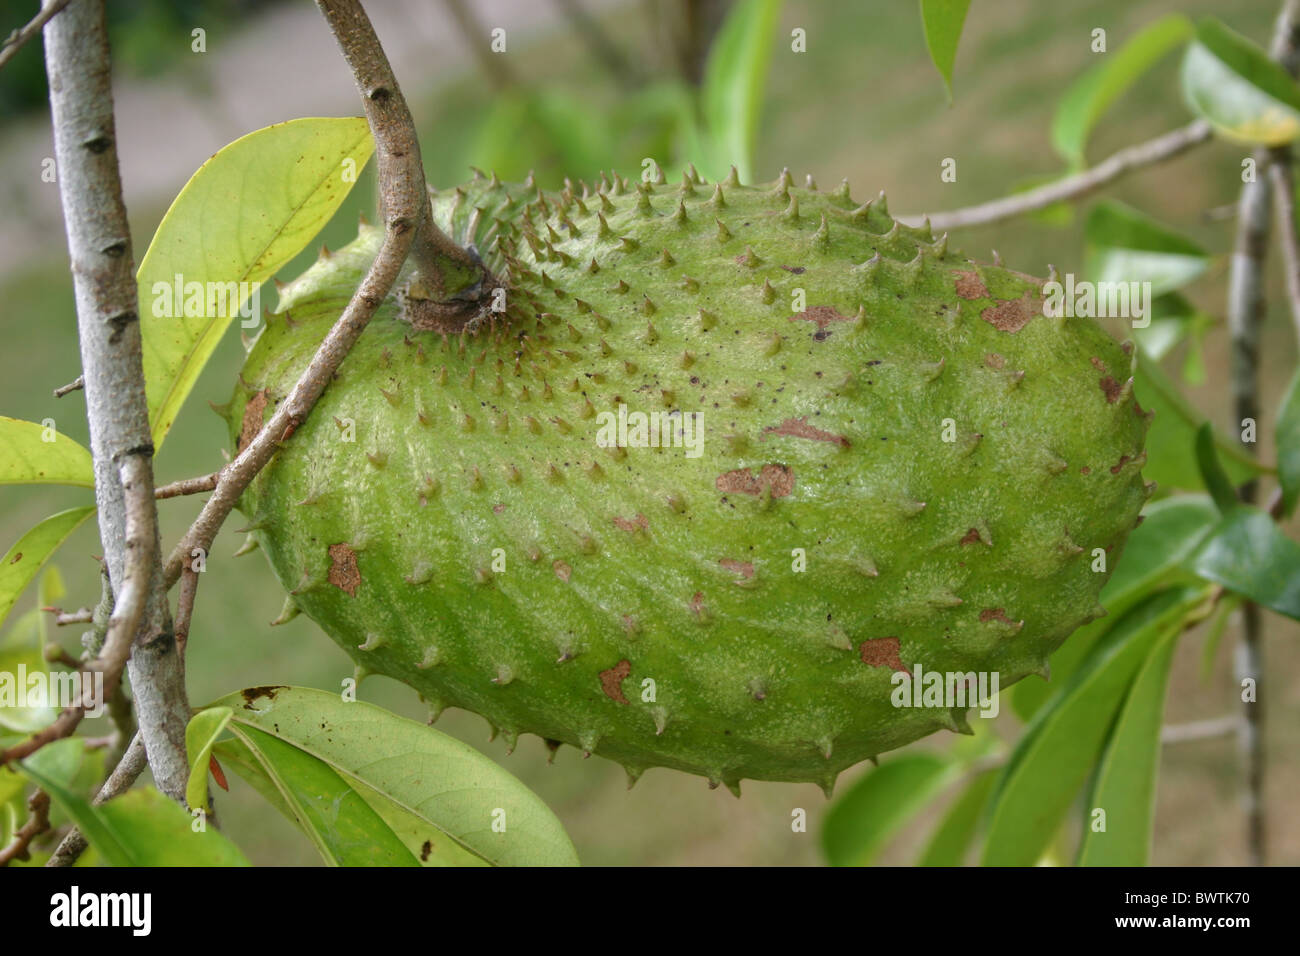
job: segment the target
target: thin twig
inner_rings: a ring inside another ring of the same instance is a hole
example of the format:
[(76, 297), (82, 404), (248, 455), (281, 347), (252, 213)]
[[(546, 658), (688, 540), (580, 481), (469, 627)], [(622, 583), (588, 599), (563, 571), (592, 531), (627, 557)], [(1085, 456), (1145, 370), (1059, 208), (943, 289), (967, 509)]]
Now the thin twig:
[[(73, 277), (101, 538), (115, 599), (103, 646), (86, 669), (102, 671), (104, 691), (111, 696), (128, 667), (147, 750), (159, 789), (179, 800), (189, 773), (184, 740), (189, 708), (161, 576), (157, 515), (153, 496), (152, 445), (145, 391), (135, 270), (118, 164), (104, 0), (79, 0), (45, 26), (45, 54), (60, 190)], [(38, 738), (71, 733), (84, 712), (80, 706), (66, 710)], [(19, 746), (30, 754), (31, 740)]]
[(1268, 171), (1273, 191), (1279, 239), (1284, 261), (1284, 270), (1291, 313), (1297, 336), (1300, 342), (1300, 247), (1295, 222), (1295, 194), (1292, 165), (1292, 154), (1290, 148), (1283, 146), (1271, 150), (1271, 161)]
[(69, 4), (70, 0), (51, 0), (43, 5), (39, 13), (26, 25), (13, 31), (5, 40), (0, 49), (0, 68), (3, 68), (24, 44), (41, 31), (45, 24)]
[(49, 813), (50, 807), (50, 798), (44, 790), (38, 788), (28, 802), (30, 817), (15, 833), (9, 845), (0, 849), (0, 867), (6, 866), (15, 859), (26, 861), (30, 858), (29, 847), (33, 839), (50, 829)]
[(165, 581), (169, 589), (179, 578), (185, 562), (196, 548), (209, 552), (215, 536), (246, 487), (307, 416), (340, 365), (394, 285), (411, 247), (429, 203), (414, 122), (367, 16), (355, 0), (317, 0), (354, 74), (376, 146), (382, 218), (386, 228), (385, 240), (357, 291), (284, 401), (254, 439), (220, 473), (214, 492), (167, 561)]
[(80, 390), (84, 388), (84, 377), (79, 375), (74, 381), (53, 390), (53, 397), (60, 398), (74, 391)]
[[(98, 807), (129, 789), (147, 766), (147, 759), (141, 735), (136, 734), (126, 751), (92, 802)], [(64, 838), (46, 863), (46, 867), (60, 867), (73, 865), (88, 846), (87, 840), (79, 829), (74, 828)]]
[(192, 568), (187, 567), (182, 571), (176, 618), (176, 633), (178, 649), (183, 656), (186, 647), (190, 630), (199, 576)]
[(155, 489), (155, 499), (162, 499), (208, 492), (214, 490), (216, 486), (219, 472), (215, 472), (208, 475), (200, 476), (184, 479), (159, 487)]
[(43, 607), (41, 610), (54, 615), (54, 623), (58, 626), (65, 626), (75, 624), (84, 624), (93, 622), (93, 613), (92, 609), (84, 607), (76, 611), (70, 612), (64, 612), (61, 608), (53, 607)]
[[(1211, 138), (1211, 126), (1205, 120), (1197, 120), (1187, 125), (1140, 144), (1120, 150), (1098, 164), (1084, 171), (1027, 191), (966, 208), (929, 215), (931, 227), (937, 233), (963, 227), (989, 224), (1047, 207), (1057, 202), (1077, 200), (1132, 171), (1170, 159)], [(920, 225), (926, 217), (922, 216), (900, 217), (905, 224)]]

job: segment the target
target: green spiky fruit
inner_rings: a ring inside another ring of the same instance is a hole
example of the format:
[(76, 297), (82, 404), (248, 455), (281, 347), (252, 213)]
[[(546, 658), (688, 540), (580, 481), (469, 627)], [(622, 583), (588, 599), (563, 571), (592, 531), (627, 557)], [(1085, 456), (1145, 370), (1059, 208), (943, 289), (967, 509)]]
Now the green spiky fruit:
[[(622, 762), (631, 774), (666, 765), (736, 787), (741, 777), (829, 783), (841, 769), (941, 728), (966, 729), (963, 708), (893, 706), (895, 671), (997, 672), (1002, 687), (1045, 668), (1048, 655), (1079, 625), (1103, 613), (1096, 599), (1148, 494), (1140, 475), (1147, 418), (1132, 397), (1130, 354), (1089, 319), (1043, 317), (1041, 280), (958, 256), (928, 232), (893, 221), (882, 198), (857, 206), (844, 188), (709, 184), (689, 174), (680, 186), (609, 181), (552, 195), (483, 178), (435, 197), (435, 217), (458, 242), (476, 242), (492, 272), (506, 280), (505, 311), (459, 335), (438, 334), (407, 290), (385, 302), (315, 409), (248, 491), (242, 505), (291, 601), (286, 612), (306, 611), (365, 671), (387, 674), (418, 689), (434, 708), (466, 707), (513, 739), (526, 731)], [(358, 238), (282, 289), (281, 306), (251, 350), (231, 410), (232, 438), (245, 443), (286, 395), (377, 253), (382, 230), (364, 225)], [(700, 414), (703, 447), (601, 447), (622, 405), (636, 434), (633, 413)]]

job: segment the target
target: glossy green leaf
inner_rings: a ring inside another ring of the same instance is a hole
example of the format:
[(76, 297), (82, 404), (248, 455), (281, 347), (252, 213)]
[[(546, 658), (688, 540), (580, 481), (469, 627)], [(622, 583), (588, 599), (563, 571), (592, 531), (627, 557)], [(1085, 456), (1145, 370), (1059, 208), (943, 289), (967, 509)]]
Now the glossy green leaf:
[[(1162, 722), (1172, 661), (1179, 635), (1173, 632), (1162, 639), (1137, 674), (1113, 728), (1095, 778), (1092, 792), (1085, 806), (1084, 834), (1078, 857), (1078, 866), (1146, 866), (1150, 855), (1155, 806), (1156, 782), (1160, 759)], [(1104, 831), (1093, 829), (1097, 825), (1092, 815), (1095, 808), (1104, 811)]]
[(1275, 428), (1275, 441), (1278, 459), (1278, 476), (1283, 492), (1283, 508), (1286, 515), (1292, 514), (1300, 495), (1300, 371), (1296, 371), (1281, 403)]
[(93, 464), (90, 452), (76, 441), (38, 423), (0, 416), (0, 484), (59, 484), (94, 488)]
[[(291, 818), (309, 838), (327, 864), (338, 866), (418, 866), (417, 860), (351, 783), (320, 760), (253, 727), (240, 725), (233, 730), (254, 757), (289, 809)], [(465, 850), (456, 847), (463, 856), (477, 860)]]
[(191, 717), (186, 729), (186, 749), (190, 770), (186, 791), (186, 803), (190, 808), (208, 809), (208, 787), (209, 763), (213, 746), (231, 719), (232, 713), (230, 707), (216, 707), (203, 710)]
[(1183, 619), (1202, 601), (1203, 590), (1186, 588), (1162, 592), (1131, 611), (1100, 640), (1079, 669), (1040, 710), (1022, 736), (1001, 775), (991, 802), (987, 834), (982, 860), (984, 865), (1034, 865), (1049, 846), (1069, 807), (1101, 753), (1108, 730), (1134, 678), (1159, 640), (1182, 626)]
[(950, 103), (952, 98), (952, 77), (956, 55), (970, 0), (920, 0), (921, 16), (926, 44), (931, 60), (941, 74)]
[(194, 831), (190, 814), (182, 807), (150, 786), (133, 789), (100, 806), (94, 806), (28, 761), (20, 764), (20, 772), (48, 792), (53, 802), (60, 806), (110, 865), (136, 867), (189, 866), (247, 866), (248, 862), (238, 848), (219, 832), (210, 826), (199, 832)]
[(1135, 209), (1113, 200), (1103, 200), (1093, 206), (1085, 223), (1085, 236), (1088, 248), (1087, 265), (1088, 278), (1096, 282), (1151, 282), (1151, 296), (1159, 296), (1183, 285), (1200, 275), (1208, 267), (1209, 257), (1199, 246)]
[(1206, 421), (1198, 430), (1196, 438), (1196, 455), (1202, 480), (1217, 508), (1222, 513), (1228, 513), (1239, 503), (1236, 491), (1219, 461), (1216, 450), (1212, 426)]
[(1189, 46), (1182, 65), (1182, 88), (1184, 99), (1191, 110), (1211, 123), (1221, 136), (1240, 143), (1279, 146), (1290, 142), (1300, 136), (1300, 88), (1282, 66), (1272, 60), (1258, 45), (1211, 17), (1197, 23), (1195, 42)]
[(915, 752), (888, 758), (879, 766), (869, 771), (832, 804), (825, 817), (822, 833), (822, 844), (827, 861), (834, 866), (865, 866), (870, 864), (879, 851), (895, 832), (960, 775), (963, 766), (944, 755), (927, 752)]
[[(1144, 477), (1157, 482), (1162, 489), (1202, 490), (1203, 484), (1195, 454), (1195, 435), (1206, 418), (1188, 402), (1157, 362), (1144, 355), (1140, 349), (1135, 379), (1135, 395), (1142, 408), (1155, 413), (1146, 438), (1147, 462), (1143, 470)], [(1216, 432), (1216, 442), (1219, 458), (1230, 480), (1236, 485), (1267, 470), (1241, 449), (1241, 444)]]
[(21, 537), (0, 560), (0, 622), (4, 621), (19, 596), (53, 553), (80, 524), (96, 510), (93, 506), (86, 506), (57, 513), (46, 518)]
[[(239, 317), (251, 294), (303, 249), (329, 220), (352, 187), (374, 148), (366, 120), (359, 118), (308, 118), (272, 125), (234, 141), (205, 162), (184, 187), (163, 218), (137, 273), (147, 395), (154, 443), (160, 446), (185, 400), (232, 318)], [(200, 294), (192, 299), (186, 287), (192, 283)], [(178, 276), (183, 288), (178, 302), (175, 290)]]
[(1278, 613), (1300, 620), (1300, 544), (1285, 536), (1268, 514), (1254, 507), (1239, 505), (1217, 524), (1187, 563), (1190, 570), (1202, 578), (1216, 583)]
[(732, 8), (715, 39), (706, 63), (701, 91), (701, 110), (712, 149), (708, 170), (702, 170), (707, 178), (718, 180), (724, 178), (729, 165), (735, 164), (744, 183), (753, 181), (752, 161), (765, 94), (765, 88), (782, 6), (781, 0), (739, 0)]
[(1051, 682), (1030, 678), (1019, 682), (1011, 690), (1012, 709), (1023, 720), (1028, 720), (1049, 697), (1069, 679), (1095, 643), (1140, 600), (1179, 578), (1188, 576), (1182, 564), (1208, 534), (1219, 518), (1219, 513), (1209, 499), (1200, 495), (1181, 495), (1149, 503), (1144, 512), (1144, 520), (1130, 535), (1121, 555), (1099, 597), (1109, 614), (1077, 630), (1050, 658)]
[(1185, 43), (1193, 34), (1192, 21), (1180, 14), (1170, 14), (1148, 25), (1128, 40), (1117, 50), (1108, 53), (1076, 80), (1060, 101), (1052, 125), (1051, 136), (1053, 145), (1059, 154), (1075, 168), (1087, 166), (1085, 152), (1090, 133), (1098, 120), (1112, 104), (1158, 61), (1171, 51)]
[(977, 774), (953, 803), (936, 829), (917, 863), (921, 866), (962, 866), (975, 839), (984, 807), (997, 779), (997, 773), (990, 770)]
[(233, 708), (232, 730), (253, 727), (318, 758), (346, 780), (372, 788), (486, 862), (501, 865), (576, 865), (576, 852), (558, 820), (535, 794), (493, 761), (468, 746), (429, 727), (397, 716), (369, 703), (344, 701), (336, 694), (307, 688), (267, 687), (233, 694), (213, 704)]

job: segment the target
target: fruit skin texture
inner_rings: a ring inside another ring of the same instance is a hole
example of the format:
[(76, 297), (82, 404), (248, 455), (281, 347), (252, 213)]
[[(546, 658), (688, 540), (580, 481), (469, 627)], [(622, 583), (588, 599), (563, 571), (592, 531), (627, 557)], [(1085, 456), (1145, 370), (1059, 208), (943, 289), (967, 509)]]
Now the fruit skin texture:
[[(526, 731), (622, 762), (633, 780), (649, 766), (676, 767), (737, 789), (741, 777), (832, 784), (839, 770), (942, 728), (966, 730), (964, 708), (892, 706), (894, 671), (998, 672), (1002, 688), (1034, 672), (1076, 627), (1104, 613), (1096, 600), (1150, 491), (1140, 477), (1148, 416), (1133, 400), (1130, 355), (1090, 319), (1043, 317), (1041, 280), (958, 256), (928, 232), (894, 222), (882, 199), (858, 206), (847, 192), (794, 187), (787, 176), (769, 185), (638, 184), (603, 177), (595, 190), (573, 185), (559, 196), (483, 178), (435, 196), (435, 217), (458, 242), (475, 240), (495, 273), (508, 278), (507, 314), (467, 335), (420, 331), (420, 304), (395, 294), (380, 310), (309, 417), (249, 489), (241, 505), (290, 598), (285, 612), (305, 611), (367, 672), (384, 673), (418, 689), (436, 713), (451, 705), (480, 713), (511, 742)], [(228, 414), (236, 447), (246, 443), (287, 393), (377, 253), (382, 230), (363, 225), (358, 238), (282, 289), (280, 306), (251, 350)], [(703, 454), (691, 458), (682, 447), (599, 448), (598, 425), (623, 402), (629, 411), (703, 413)]]

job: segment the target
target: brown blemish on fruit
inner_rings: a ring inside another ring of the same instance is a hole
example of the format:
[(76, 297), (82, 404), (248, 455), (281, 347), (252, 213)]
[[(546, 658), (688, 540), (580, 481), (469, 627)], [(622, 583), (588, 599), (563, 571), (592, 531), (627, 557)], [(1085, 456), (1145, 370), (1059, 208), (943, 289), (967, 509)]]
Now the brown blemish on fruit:
[(853, 317), (842, 315), (834, 307), (824, 305), (807, 308), (804, 312), (795, 314), (788, 317), (788, 321), (797, 321), (801, 320), (813, 322), (817, 324), (819, 331), (825, 331), (829, 324), (836, 321), (847, 322), (852, 321)]
[(886, 637), (882, 638), (865, 640), (859, 646), (860, 657), (863, 662), (874, 667), (886, 666), (895, 671), (908, 672), (899, 655), (900, 647), (899, 637)]
[(23, 552), (17, 552), (11, 560), (11, 565), (17, 563), (22, 560), (23, 556)]
[(976, 271), (956, 271), (952, 272), (956, 276), (955, 289), (958, 296), (964, 299), (971, 300), (989, 298), (989, 291)]
[(996, 369), (1002, 369), (1005, 365), (1005, 358), (998, 353), (988, 353), (985, 357), (985, 364), (989, 367)]
[(1102, 372), (1107, 372), (1108, 370), (1106, 364), (1096, 356), (1090, 357), (1090, 361), (1094, 368)]
[(965, 535), (960, 539), (959, 544), (964, 545), (980, 542), (980, 534), (977, 528), (971, 527)]
[(1080, 474), (1085, 475), (1090, 475), (1091, 471), (1090, 467), (1085, 465), (1080, 468)]
[(236, 446), (237, 451), (241, 450), (252, 441), (262, 429), (264, 411), (269, 401), (270, 394), (268, 389), (263, 389), (251, 396), (245, 407), (241, 424), (241, 432), (237, 439)]
[(1112, 466), (1110, 469), (1110, 474), (1118, 474), (1127, 463), (1133, 460), (1129, 455), (1122, 455), (1116, 465)]
[(1122, 391), (1122, 385), (1112, 377), (1108, 375), (1099, 380), (1099, 384), (1101, 389), (1105, 395), (1108, 403), (1112, 404), (1117, 401)]
[(744, 468), (731, 471), (718, 476), (714, 484), (722, 493), (739, 493), (757, 497), (763, 495), (764, 491), (770, 489), (771, 498), (786, 497), (791, 493), (795, 484), (795, 475), (788, 466), (781, 464), (769, 464), (763, 466), (757, 476), (749, 469)]
[(988, 307), (981, 312), (981, 318), (988, 322), (1000, 331), (1011, 333), (1017, 333), (1037, 315), (1042, 314), (1041, 297), (1027, 290), (1021, 298), (1010, 300), (1000, 300), (997, 305)]
[(561, 580), (567, 583), (570, 579), (572, 571), (572, 567), (562, 560), (556, 559), (552, 566), (555, 573)]
[(328, 577), (329, 582), (354, 597), (361, 582), (360, 574), (355, 552), (346, 542), (329, 545), (328, 552), (331, 562)]
[(692, 597), (689, 606), (692, 612), (698, 617), (704, 617), (707, 611), (702, 592), (696, 591)]
[(847, 438), (817, 428), (808, 424), (806, 415), (797, 419), (787, 418), (778, 426), (769, 426), (764, 428), (762, 440), (766, 441), (769, 434), (800, 438), (817, 441), (823, 441), (835, 444), (847, 448), (850, 444)]
[(422, 862), (427, 862), (433, 848), (431, 841), (425, 840), (422, 846), (420, 858)]
[(630, 662), (625, 659), (618, 662), (614, 667), (600, 672), (599, 677), (602, 689), (606, 696), (618, 703), (625, 705), (629, 704), (621, 689), (622, 682), (630, 675), (631, 669)]
[(647, 530), (649, 522), (643, 514), (639, 513), (632, 519), (627, 519), (616, 515), (612, 520), (615, 526), (621, 530), (631, 533), (634, 533), (639, 530)]
[(980, 612), (979, 619), (981, 623), (987, 623), (991, 621), (998, 621), (1010, 624), (1014, 623), (1006, 616), (1004, 608), (993, 608), (985, 609)]
[(754, 574), (754, 565), (750, 562), (744, 562), (729, 558), (719, 559), (719, 564), (724, 568), (738, 574), (743, 578), (748, 579), (753, 578)]
[(497, 504), (493, 505), (492, 510), (494, 514), (500, 514), (504, 512), (506, 505), (502, 503)]

